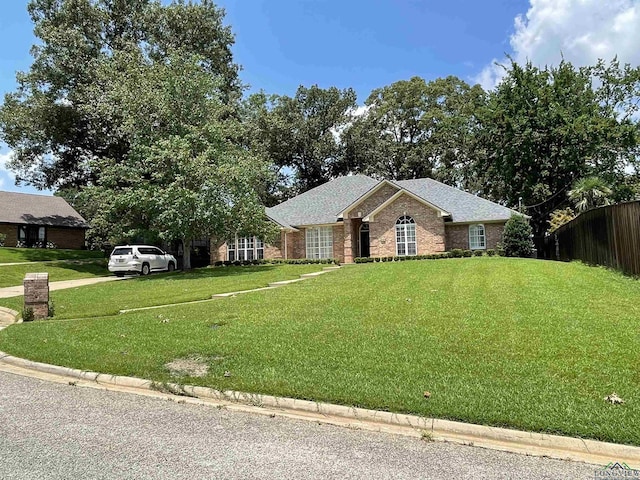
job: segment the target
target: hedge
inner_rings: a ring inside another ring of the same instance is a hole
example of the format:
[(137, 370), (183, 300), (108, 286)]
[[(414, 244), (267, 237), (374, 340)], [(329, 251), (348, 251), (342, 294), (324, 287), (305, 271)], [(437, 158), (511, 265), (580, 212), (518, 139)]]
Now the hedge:
[(217, 261), (212, 264), (216, 267), (225, 266), (240, 266), (263, 265), (289, 264), (293, 265), (314, 264), (339, 264), (339, 260), (334, 259), (261, 259), (256, 259), (252, 260), (246, 260), (242, 261), (238, 260), (234, 261)]
[[(430, 260), (450, 258), (459, 258), (475, 256), (484, 256), (484, 250), (474, 250), (476, 251), (458, 249), (454, 249), (450, 251), (438, 254), (407, 256), (398, 257), (398, 256), (390, 257), (358, 257), (354, 259), (354, 263), (368, 263), (391, 262), (403, 261), (422, 260)], [(492, 250), (487, 250), (487, 255), (492, 256), (496, 253)]]

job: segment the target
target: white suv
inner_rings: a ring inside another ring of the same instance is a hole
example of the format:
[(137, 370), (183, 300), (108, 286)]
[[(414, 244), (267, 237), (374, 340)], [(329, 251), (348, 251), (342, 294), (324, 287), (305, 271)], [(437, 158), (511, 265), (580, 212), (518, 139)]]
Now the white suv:
[(118, 276), (123, 276), (127, 273), (138, 273), (142, 275), (147, 275), (154, 271), (174, 271), (177, 264), (175, 257), (153, 246), (141, 245), (128, 245), (126, 246), (116, 246), (110, 256), (108, 264), (108, 270)]

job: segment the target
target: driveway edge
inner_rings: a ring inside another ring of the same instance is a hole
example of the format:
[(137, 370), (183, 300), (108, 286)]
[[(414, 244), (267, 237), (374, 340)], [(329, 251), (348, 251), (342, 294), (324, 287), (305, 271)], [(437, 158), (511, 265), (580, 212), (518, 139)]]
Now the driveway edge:
[(0, 362), (33, 373), (41, 373), (82, 380), (112, 389), (147, 395), (152, 392), (180, 402), (214, 404), (219, 407), (274, 416), (283, 416), (351, 428), (397, 434), (432, 441), (443, 441), (523, 454), (604, 465), (614, 462), (623, 462), (633, 468), (640, 468), (640, 447), (546, 434), (494, 427), (388, 412), (282, 397), (233, 391), (219, 391), (211, 388), (170, 383), (158, 383), (144, 379), (85, 371), (26, 360), (0, 352)]

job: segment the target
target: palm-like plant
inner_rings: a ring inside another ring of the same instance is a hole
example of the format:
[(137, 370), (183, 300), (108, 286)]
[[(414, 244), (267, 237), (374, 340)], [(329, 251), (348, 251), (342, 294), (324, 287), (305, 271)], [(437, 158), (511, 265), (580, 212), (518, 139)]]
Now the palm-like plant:
[(578, 212), (582, 212), (600, 206), (609, 205), (611, 201), (612, 190), (604, 180), (596, 176), (589, 176), (579, 180), (574, 184), (573, 189), (569, 191), (569, 198), (574, 204)]

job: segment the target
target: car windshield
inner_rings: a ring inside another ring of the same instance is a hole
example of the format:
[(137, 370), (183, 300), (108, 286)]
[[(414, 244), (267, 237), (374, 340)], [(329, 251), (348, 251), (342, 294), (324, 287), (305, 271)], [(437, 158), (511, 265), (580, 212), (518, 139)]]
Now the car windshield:
[(132, 248), (117, 248), (113, 251), (112, 255), (131, 255), (132, 253)]

